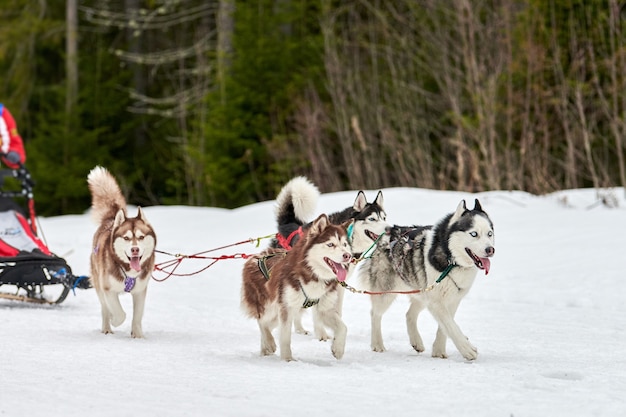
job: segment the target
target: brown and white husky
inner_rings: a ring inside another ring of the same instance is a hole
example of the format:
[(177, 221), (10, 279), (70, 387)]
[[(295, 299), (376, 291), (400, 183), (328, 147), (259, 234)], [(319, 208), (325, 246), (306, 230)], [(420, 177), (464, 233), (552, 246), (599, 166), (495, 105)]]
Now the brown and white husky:
[(131, 336), (137, 338), (143, 338), (142, 322), (148, 282), (154, 268), (156, 239), (155, 232), (146, 219), (140, 207), (135, 218), (128, 218), (125, 199), (114, 177), (104, 168), (97, 166), (89, 174), (87, 179), (92, 198), (92, 216), (99, 226), (93, 237), (93, 249), (91, 255), (91, 280), (100, 301), (102, 318), (102, 333), (112, 333), (111, 326), (118, 327), (125, 321), (126, 315), (119, 301), (119, 294), (130, 293), (133, 299), (133, 314)]
[(250, 318), (257, 319), (261, 334), (261, 355), (272, 355), (276, 350), (276, 344), (271, 332), (274, 328), (279, 327), (280, 358), (287, 361), (293, 360), (291, 345), (292, 324), (302, 308), (312, 307), (316, 319), (329, 328), (333, 334), (331, 349), (333, 355), (339, 360), (344, 356), (347, 329), (337, 308), (339, 281), (345, 281), (353, 269), (351, 250), (348, 240), (347, 228), (352, 224), (352, 220), (340, 225), (332, 225), (327, 215), (321, 214), (312, 224), (289, 252), (282, 249), (269, 248), (246, 261), (243, 271), (241, 307)]

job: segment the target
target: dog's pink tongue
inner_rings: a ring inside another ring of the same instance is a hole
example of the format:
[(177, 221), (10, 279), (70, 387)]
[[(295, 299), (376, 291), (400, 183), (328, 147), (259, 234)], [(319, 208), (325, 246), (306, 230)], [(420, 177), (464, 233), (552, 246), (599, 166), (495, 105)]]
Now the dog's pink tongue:
[(480, 258), (483, 268), (485, 270), (485, 274), (486, 276), (489, 272), (490, 268), (490, 259), (488, 258)]
[(347, 276), (347, 267), (346, 269), (343, 265), (339, 264), (336, 263), (336, 274), (338, 281), (343, 282), (346, 280)]
[(135, 256), (130, 258), (130, 267), (136, 271), (140, 271), (141, 270), (140, 261), (140, 257)]

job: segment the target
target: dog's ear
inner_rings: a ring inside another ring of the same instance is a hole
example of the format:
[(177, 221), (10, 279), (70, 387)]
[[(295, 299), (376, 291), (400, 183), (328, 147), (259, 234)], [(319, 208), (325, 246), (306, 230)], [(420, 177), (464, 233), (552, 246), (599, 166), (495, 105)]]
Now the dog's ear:
[(380, 207), (380, 209), (384, 211), (383, 203), (384, 203), (383, 195), (382, 190), (379, 190), (377, 194), (376, 198), (374, 202), (376, 204)]
[(367, 200), (364, 192), (363, 191), (359, 191), (353, 205), (353, 209), (358, 212), (361, 212), (365, 207), (367, 203)]
[(149, 224), (149, 223), (146, 218), (141, 207), (137, 207), (137, 214), (136, 219), (143, 221), (144, 223)]
[(457, 207), (457, 208), (450, 220), (450, 223), (453, 223), (459, 220), (463, 214), (467, 211), (465, 200), (461, 200), (461, 201)]
[(114, 221), (113, 228), (116, 228), (120, 226), (126, 219), (126, 215), (123, 209), (120, 209), (116, 214)]
[(475, 199), (475, 205), (473, 210), (479, 211), (483, 211), (482, 207), (478, 199)]
[(307, 237), (312, 237), (317, 236), (322, 233), (323, 230), (327, 228), (330, 223), (327, 214), (322, 214), (314, 220), (308, 233), (307, 232)]

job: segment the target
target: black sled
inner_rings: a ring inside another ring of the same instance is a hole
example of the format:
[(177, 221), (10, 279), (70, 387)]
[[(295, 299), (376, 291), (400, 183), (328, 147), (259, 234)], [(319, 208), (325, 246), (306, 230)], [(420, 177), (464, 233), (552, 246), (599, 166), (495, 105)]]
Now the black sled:
[[(54, 254), (38, 236), (33, 194), (34, 184), (28, 171), (24, 166), (14, 169), (0, 169), (0, 299), (16, 300), (44, 304), (58, 304), (64, 301), (71, 290), (91, 288), (88, 276), (74, 276), (71, 268), (64, 259)], [(23, 199), (26, 208), (19, 204), (15, 199)]]

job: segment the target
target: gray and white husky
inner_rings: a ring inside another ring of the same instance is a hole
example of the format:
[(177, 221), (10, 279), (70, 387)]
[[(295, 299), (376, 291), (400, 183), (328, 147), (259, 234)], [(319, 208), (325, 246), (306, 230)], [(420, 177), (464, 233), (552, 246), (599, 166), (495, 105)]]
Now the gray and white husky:
[[(308, 221), (315, 211), (319, 194), (318, 188), (305, 177), (301, 176), (292, 179), (281, 189), (276, 200), (275, 213), (278, 229), (277, 238), (272, 241), (271, 247), (289, 250), (299, 238), (313, 223)], [(332, 214), (328, 214), (328, 218), (331, 223), (337, 225), (354, 220), (349, 232), (349, 238), (352, 256), (357, 260), (364, 252), (375, 249), (375, 244), (381, 235), (385, 234), (390, 225), (386, 221), (382, 191), (378, 191), (375, 200), (369, 203), (363, 190), (358, 192), (353, 205)], [(321, 340), (326, 340), (330, 338), (323, 327), (314, 315), (315, 336)], [(302, 325), (301, 314), (298, 314), (294, 320), (295, 329), (297, 333), (308, 334)], [(340, 315), (342, 314), (343, 296), (344, 290), (339, 288), (336, 307)]]
[(410, 343), (417, 352), (424, 352), (424, 345), (417, 327), (418, 314), (426, 307), (439, 324), (432, 352), (432, 357), (447, 358), (446, 341), (448, 336), (466, 360), (477, 359), (477, 350), (463, 333), (454, 319), (459, 303), (469, 291), (479, 269), (489, 273), (490, 259), (495, 253), (493, 223), (476, 198), (473, 210), (467, 210), (464, 200), (460, 202), (455, 212), (447, 215), (437, 225), (407, 227), (393, 226), (389, 235), (382, 238), (371, 258), (365, 261), (359, 271), (360, 280), (370, 291), (383, 293), (371, 295), (371, 346), (374, 351), (381, 352), (385, 350), (382, 336), (381, 323), (382, 317), (397, 295), (389, 292), (416, 292), (409, 295), (410, 305), (406, 315), (406, 324)]
[(119, 294), (130, 293), (133, 299), (133, 314), (131, 332), (132, 338), (143, 338), (142, 322), (148, 282), (154, 269), (156, 238), (155, 232), (140, 208), (136, 217), (132, 218), (128, 217), (125, 199), (114, 177), (104, 168), (97, 166), (88, 174), (88, 184), (92, 197), (92, 216), (99, 226), (93, 237), (93, 249), (91, 255), (91, 282), (96, 291), (101, 305), (102, 325), (101, 331), (105, 334), (112, 333), (111, 326), (117, 327), (124, 322), (126, 315), (119, 301)]

